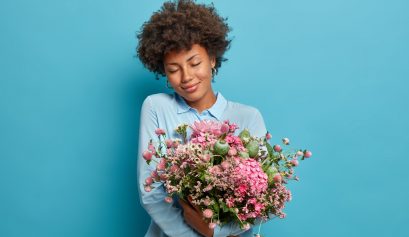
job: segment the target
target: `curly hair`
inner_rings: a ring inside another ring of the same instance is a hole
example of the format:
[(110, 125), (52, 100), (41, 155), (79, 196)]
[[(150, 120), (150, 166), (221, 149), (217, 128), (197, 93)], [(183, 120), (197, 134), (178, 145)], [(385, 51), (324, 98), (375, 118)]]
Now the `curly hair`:
[(205, 48), (208, 54), (216, 59), (216, 66), (215, 64), (216, 73), (222, 62), (228, 60), (222, 56), (230, 47), (231, 40), (227, 39), (227, 35), (231, 30), (227, 23), (227, 18), (223, 18), (219, 16), (213, 4), (209, 5), (201, 4), (197, 4), (192, 0), (179, 0), (175, 1), (168, 1), (163, 4), (160, 10), (154, 13), (149, 20), (142, 25), (141, 30), (137, 35), (139, 42), (137, 49), (137, 55), (146, 68), (157, 75), (165, 76), (165, 72), (163, 62), (164, 56), (169, 52), (173, 51), (190, 50), (193, 44), (198, 44)]

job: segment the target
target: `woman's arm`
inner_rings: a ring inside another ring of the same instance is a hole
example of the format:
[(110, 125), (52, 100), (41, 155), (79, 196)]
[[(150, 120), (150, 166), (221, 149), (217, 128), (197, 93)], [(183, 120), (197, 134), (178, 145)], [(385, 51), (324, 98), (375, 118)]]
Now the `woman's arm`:
[(139, 192), (140, 202), (142, 206), (148, 213), (152, 219), (162, 230), (167, 236), (190, 237), (195, 237), (200, 235), (196, 232), (185, 223), (181, 213), (181, 209), (176, 207), (171, 204), (165, 202), (164, 199), (167, 195), (164, 188), (163, 184), (154, 184), (152, 189), (150, 192), (146, 192), (144, 188), (145, 179), (150, 176), (151, 172), (155, 169), (155, 161), (148, 165), (142, 156), (142, 152), (147, 149), (148, 143), (151, 139), (156, 140), (157, 136), (154, 131), (159, 126), (156, 112), (154, 111), (150, 97), (148, 96), (144, 101), (142, 105), (140, 117), (139, 140), (139, 146), (137, 166)]

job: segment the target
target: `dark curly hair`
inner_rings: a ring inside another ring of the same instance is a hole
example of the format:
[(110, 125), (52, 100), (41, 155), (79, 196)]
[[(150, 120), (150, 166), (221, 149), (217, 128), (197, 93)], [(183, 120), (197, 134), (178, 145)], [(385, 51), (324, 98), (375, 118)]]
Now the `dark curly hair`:
[(137, 49), (137, 55), (146, 68), (155, 73), (158, 80), (158, 74), (165, 76), (163, 61), (165, 54), (172, 51), (190, 50), (193, 44), (198, 44), (205, 48), (210, 56), (215, 57), (216, 61), (215, 67), (216, 71), (221, 66), (222, 62), (228, 60), (222, 56), (230, 47), (231, 40), (227, 39), (227, 35), (231, 30), (227, 23), (227, 18), (223, 18), (219, 16), (213, 4), (209, 5), (201, 4), (197, 4), (192, 0), (178, 0), (176, 1), (168, 1), (163, 4), (160, 10), (154, 13), (149, 20), (142, 25), (141, 30), (137, 35), (139, 42)]

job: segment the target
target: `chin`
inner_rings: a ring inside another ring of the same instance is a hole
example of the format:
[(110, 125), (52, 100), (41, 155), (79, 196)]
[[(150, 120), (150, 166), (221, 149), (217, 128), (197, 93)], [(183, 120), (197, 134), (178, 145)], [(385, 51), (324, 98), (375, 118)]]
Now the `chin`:
[(204, 95), (204, 93), (199, 91), (197, 91), (193, 93), (184, 93), (182, 97), (184, 97), (184, 99), (190, 102), (195, 102), (201, 99)]

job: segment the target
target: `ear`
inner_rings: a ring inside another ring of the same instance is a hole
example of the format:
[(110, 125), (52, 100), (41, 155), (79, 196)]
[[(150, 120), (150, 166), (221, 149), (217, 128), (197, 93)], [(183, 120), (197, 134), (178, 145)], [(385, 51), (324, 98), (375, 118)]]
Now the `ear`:
[(216, 64), (216, 59), (213, 55), (210, 59), (211, 67), (214, 68)]

